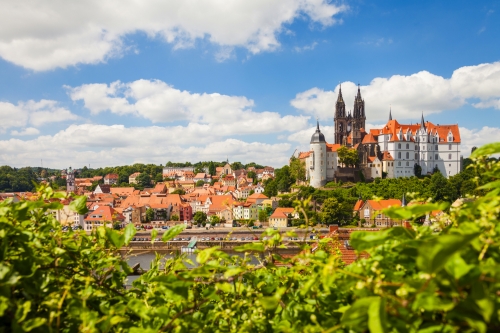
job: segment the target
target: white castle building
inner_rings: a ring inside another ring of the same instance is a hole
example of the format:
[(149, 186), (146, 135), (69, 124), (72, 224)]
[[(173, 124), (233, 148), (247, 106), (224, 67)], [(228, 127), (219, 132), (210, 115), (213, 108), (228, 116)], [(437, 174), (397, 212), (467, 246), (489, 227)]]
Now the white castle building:
[(442, 125), (425, 122), (423, 114), (420, 123), (413, 124), (401, 124), (392, 118), (392, 112), (389, 113), (389, 121), (382, 127), (365, 131), (365, 112), (364, 103), (358, 86), (358, 93), (355, 99), (353, 116), (350, 112), (346, 114), (341, 89), (337, 101), (334, 121), (335, 125), (335, 144), (328, 144), (320, 130), (318, 121), (315, 133), (311, 136), (310, 150), (306, 152), (301, 152), (296, 156), (306, 165), (306, 177), (312, 187), (320, 187), (331, 181), (336, 179), (342, 169), (339, 165), (337, 151), (342, 145), (357, 150), (360, 158), (360, 169), (366, 178), (376, 178), (384, 175), (388, 178), (409, 177), (415, 175), (416, 165), (421, 167), (421, 175), (432, 174), (437, 168), (446, 178), (455, 175), (462, 170), (462, 160), (460, 148), (461, 140), (458, 124)]

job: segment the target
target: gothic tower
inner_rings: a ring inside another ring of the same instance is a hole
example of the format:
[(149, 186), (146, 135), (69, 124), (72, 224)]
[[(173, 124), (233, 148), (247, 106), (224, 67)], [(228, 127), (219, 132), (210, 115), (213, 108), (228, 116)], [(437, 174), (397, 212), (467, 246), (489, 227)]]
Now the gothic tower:
[(339, 87), (339, 93), (335, 108), (334, 126), (335, 130), (335, 144), (344, 144), (344, 138), (346, 138), (348, 134), (347, 124), (347, 120), (345, 107), (345, 103), (342, 95), (341, 86)]
[(365, 103), (361, 96), (359, 83), (358, 85), (358, 91), (354, 101), (354, 107), (352, 117), (352, 141), (351, 139), (352, 145), (357, 145), (355, 144), (361, 143), (362, 139), (360, 130), (365, 128), (365, 122), (366, 118), (365, 113)]

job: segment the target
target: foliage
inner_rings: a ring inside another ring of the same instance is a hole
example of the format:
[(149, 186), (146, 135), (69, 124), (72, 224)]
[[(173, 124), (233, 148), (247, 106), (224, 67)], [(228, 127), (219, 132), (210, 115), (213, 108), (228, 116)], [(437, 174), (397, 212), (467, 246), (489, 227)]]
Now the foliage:
[(353, 167), (357, 165), (359, 162), (359, 157), (358, 152), (354, 149), (350, 149), (345, 146), (342, 146), (337, 150), (338, 154), (339, 162), (345, 166), (349, 166)]
[(295, 183), (295, 179), (290, 173), (290, 167), (286, 165), (281, 168), (275, 170), (275, 178), (266, 180), (264, 194), (269, 197), (276, 196), (280, 192), (289, 192), (292, 184)]
[(149, 174), (145, 172), (142, 173), (136, 177), (136, 181), (139, 186), (146, 187), (150, 187), (151, 185), (151, 178)]
[(153, 221), (155, 216), (155, 212), (152, 208), (148, 208), (146, 211), (146, 221), (149, 222)]
[(179, 221), (179, 215), (175, 214), (173, 214), (170, 218), (171, 221)]
[(205, 184), (204, 180), (198, 180), (195, 185), (197, 187), (201, 187)]
[[(82, 231), (64, 231), (49, 211), (63, 206), (53, 198), (62, 196), (47, 188), (40, 188), (40, 201), (17, 202), (5, 201), (0, 204), (0, 331), (77, 332), (336, 332), (495, 332), (500, 331), (500, 227), (498, 223), (500, 208), (500, 167), (498, 161), (485, 159), (484, 154), (500, 153), (500, 144), (478, 148), (472, 155), (478, 162), (473, 165), (488, 181), (481, 185), (482, 195), (453, 209), (432, 227), (390, 228), (380, 232), (352, 232), (350, 245), (357, 251), (369, 253), (369, 257), (347, 266), (341, 260), (333, 238), (320, 239), (317, 252), (305, 247), (300, 254), (290, 259), (280, 257), (275, 250), (282, 245), (283, 235), (271, 228), (263, 232), (263, 240), (240, 246), (237, 250), (246, 254), (242, 257), (227, 254), (215, 247), (198, 252), (195, 265), (184, 257), (165, 259), (158, 255), (147, 272), (139, 276), (128, 289), (125, 285), (126, 275), (132, 272), (118, 251), (128, 245), (136, 231), (131, 224), (121, 231), (101, 227), (89, 235)], [(411, 220), (428, 212), (450, 206), (436, 203), (388, 209), (385, 213), (392, 217)], [(164, 233), (162, 240), (166, 242), (180, 234), (185, 226), (178, 225)], [(85, 200), (77, 199), (71, 207), (85, 213)], [(265, 259), (256, 265), (250, 262), (251, 253), (261, 254)], [(308, 207), (308, 202), (302, 202), (300, 208)]]
[(213, 227), (214, 226), (219, 223), (220, 223), (220, 217), (216, 215), (212, 215), (210, 218), (210, 223)]
[(230, 166), (233, 171), (236, 170), (244, 169), (244, 165), (240, 162), (233, 162)]
[(193, 219), (198, 225), (206, 223), (207, 219), (207, 214), (201, 211), (197, 211), (193, 216)]
[(290, 160), (290, 174), (292, 177), (298, 181), (305, 181), (306, 179), (306, 174), (305, 163), (303, 162), (299, 159), (293, 156)]
[(173, 191), (172, 194), (176, 194), (183, 195), (185, 194), (185, 190), (183, 189), (177, 189)]
[[(37, 176), (33, 169), (29, 167), (21, 168), (12, 168), (9, 166), (0, 166), (0, 192), (18, 192), (33, 191), (35, 187), (34, 185), (37, 181)], [(65, 181), (58, 186), (64, 186), (67, 185)]]
[(414, 166), (414, 173), (416, 177), (420, 178), (421, 176), (422, 171), (422, 167), (419, 164), (415, 163)]
[(258, 220), (261, 222), (267, 222), (268, 219), (268, 215), (266, 211), (264, 210), (260, 210), (258, 214)]

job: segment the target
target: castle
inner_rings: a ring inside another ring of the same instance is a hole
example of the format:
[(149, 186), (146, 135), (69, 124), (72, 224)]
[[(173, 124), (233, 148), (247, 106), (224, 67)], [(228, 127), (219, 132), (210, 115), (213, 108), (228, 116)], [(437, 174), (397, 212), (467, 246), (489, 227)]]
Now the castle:
[[(389, 111), (389, 121), (382, 127), (365, 131), (365, 102), (361, 95), (359, 84), (358, 90), (354, 100), (353, 112), (346, 113), (345, 104), (340, 86), (334, 114), (335, 143), (331, 144), (327, 143), (323, 134), (320, 130), (318, 121), (316, 130), (311, 139), (309, 152), (300, 152), (297, 156), (306, 166), (306, 177), (312, 187), (320, 187), (330, 181), (340, 179), (342, 175), (352, 174), (356, 171), (361, 171), (366, 180), (384, 176), (390, 178), (407, 177), (414, 176), (416, 170), (420, 170), (422, 175), (431, 173), (437, 169), (447, 177), (455, 175), (461, 171), (462, 159), (460, 152), (460, 134), (458, 124), (448, 125), (436, 125), (428, 121), (424, 121), (423, 114), (420, 123), (413, 124), (401, 124), (396, 120), (392, 120), (392, 110)], [(339, 166), (337, 150), (343, 146), (355, 149), (358, 153), (360, 164), (358, 170), (353, 170)]]

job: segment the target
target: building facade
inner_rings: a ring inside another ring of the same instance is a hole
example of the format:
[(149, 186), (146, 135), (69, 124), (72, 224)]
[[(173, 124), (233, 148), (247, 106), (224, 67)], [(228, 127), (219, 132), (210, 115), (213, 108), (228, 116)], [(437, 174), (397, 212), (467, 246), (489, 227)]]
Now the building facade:
[(360, 161), (359, 166), (365, 177), (370, 178), (385, 177), (389, 178), (410, 177), (420, 170), (422, 175), (430, 174), (438, 170), (447, 177), (455, 175), (462, 170), (462, 158), (460, 149), (461, 141), (459, 128), (458, 124), (435, 124), (424, 120), (423, 113), (420, 123), (402, 124), (392, 118), (392, 110), (389, 111), (389, 119), (385, 126), (366, 131), (365, 126), (366, 119), (365, 104), (358, 84), (358, 90), (354, 100), (353, 112), (346, 112), (346, 107), (340, 86), (338, 97), (335, 105), (334, 122), (334, 144), (328, 144), (320, 130), (318, 121), (316, 130), (311, 138), (309, 151), (301, 152), (296, 155), (305, 166), (306, 178), (311, 186), (318, 188), (335, 179), (339, 166), (337, 150), (343, 146), (357, 150)]

